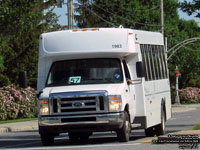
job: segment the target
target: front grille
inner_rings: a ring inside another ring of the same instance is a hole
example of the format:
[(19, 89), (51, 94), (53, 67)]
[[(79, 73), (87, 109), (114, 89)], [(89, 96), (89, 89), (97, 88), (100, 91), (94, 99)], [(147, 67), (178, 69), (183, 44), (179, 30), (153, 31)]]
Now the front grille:
[(55, 114), (77, 114), (92, 113), (103, 112), (107, 111), (107, 99), (106, 92), (99, 92), (101, 93), (95, 92), (96, 93), (92, 92), (83, 92), (79, 93), (76, 92), (72, 93), (62, 93), (58, 95), (55, 95), (55, 94), (51, 96), (52, 108), (52, 113)]

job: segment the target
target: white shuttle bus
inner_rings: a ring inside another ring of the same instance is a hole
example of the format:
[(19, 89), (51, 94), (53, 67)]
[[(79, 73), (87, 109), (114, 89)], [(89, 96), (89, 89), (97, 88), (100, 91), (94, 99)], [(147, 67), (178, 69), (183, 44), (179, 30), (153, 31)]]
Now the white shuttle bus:
[(146, 136), (163, 135), (165, 132), (165, 123), (171, 116), (171, 104), (170, 87), (167, 64), (165, 57), (165, 48), (163, 35), (159, 33), (120, 28), (99, 28), (97, 29), (88, 29), (68, 30), (41, 34), (40, 39), (38, 73), (38, 107), (39, 131), (43, 145), (51, 145), (54, 141), (54, 137), (62, 133), (68, 133), (69, 139), (73, 141), (89, 138), (93, 132), (112, 131), (116, 131), (118, 140), (122, 142), (128, 142), (131, 130), (135, 128), (144, 129)]

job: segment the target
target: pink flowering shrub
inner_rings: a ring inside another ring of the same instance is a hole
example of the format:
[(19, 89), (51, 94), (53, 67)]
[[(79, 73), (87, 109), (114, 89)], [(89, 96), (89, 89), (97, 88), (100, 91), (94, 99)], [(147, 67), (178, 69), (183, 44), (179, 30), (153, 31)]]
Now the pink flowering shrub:
[[(182, 104), (186, 103), (190, 104), (191, 103), (200, 103), (200, 88), (194, 87), (186, 87), (188, 88), (180, 89), (179, 92), (180, 101)], [(176, 95), (175, 86), (173, 86), (172, 88), (171, 86), (171, 90), (172, 104), (176, 103), (175, 102), (175, 99)]]
[(21, 118), (29, 118), (36, 117), (37, 115), (37, 107), (36, 92), (37, 91), (30, 87), (29, 87), (25, 89), (19, 88), (13, 85), (10, 85), (0, 88), (0, 120), (5, 120)]
[(179, 90), (179, 92), (181, 103), (200, 103), (200, 88), (192, 87), (187, 87), (187, 88)]

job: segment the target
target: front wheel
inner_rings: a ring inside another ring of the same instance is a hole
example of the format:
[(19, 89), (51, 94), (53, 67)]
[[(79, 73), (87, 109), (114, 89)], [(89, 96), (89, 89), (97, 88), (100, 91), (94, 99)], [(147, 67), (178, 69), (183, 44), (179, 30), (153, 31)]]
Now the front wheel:
[(119, 142), (128, 142), (130, 137), (131, 127), (130, 120), (127, 112), (125, 112), (125, 120), (123, 125), (121, 129), (117, 130), (117, 135)]

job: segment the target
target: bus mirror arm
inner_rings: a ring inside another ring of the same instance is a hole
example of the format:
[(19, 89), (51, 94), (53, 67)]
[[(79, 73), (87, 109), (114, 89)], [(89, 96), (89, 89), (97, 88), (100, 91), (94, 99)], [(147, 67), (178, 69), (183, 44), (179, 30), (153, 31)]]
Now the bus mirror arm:
[(37, 93), (37, 97), (39, 100), (40, 95), (44, 92), (43, 91), (39, 91), (41, 92)]
[(127, 80), (127, 84), (129, 85), (134, 84), (141, 84), (142, 82), (142, 77), (141, 79), (135, 80)]

